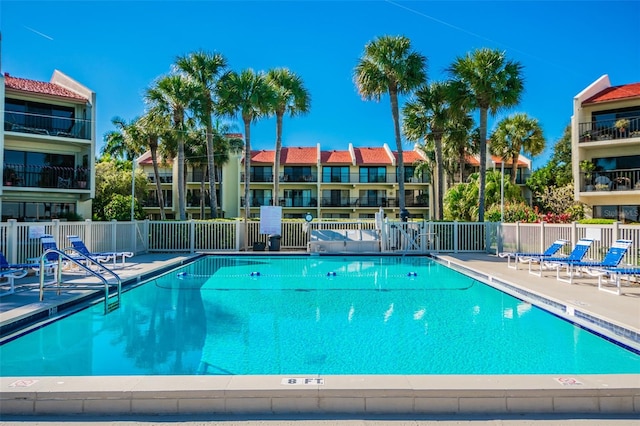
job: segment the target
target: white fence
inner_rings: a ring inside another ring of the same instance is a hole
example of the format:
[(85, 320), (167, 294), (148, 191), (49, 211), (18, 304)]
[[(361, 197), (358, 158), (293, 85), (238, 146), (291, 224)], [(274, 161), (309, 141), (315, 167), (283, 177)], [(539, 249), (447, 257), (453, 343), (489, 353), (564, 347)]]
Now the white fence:
[[(312, 229), (355, 230), (377, 230), (380, 234), (382, 252), (425, 253), (430, 251), (447, 252), (499, 252), (503, 251), (542, 252), (557, 238), (565, 238), (572, 243), (566, 248), (568, 252), (579, 238), (586, 237), (595, 239), (587, 258), (600, 260), (614, 241), (621, 238), (632, 240), (633, 244), (623, 263), (640, 265), (640, 226), (616, 224), (610, 225), (551, 224), (519, 224), (411, 221), (407, 222), (394, 222), (386, 220), (378, 224), (373, 220), (362, 220), (350, 222), (315, 221), (309, 223), (298, 221), (283, 221), (280, 242), (280, 250), (307, 250)], [(91, 251), (130, 251), (138, 254), (152, 252), (244, 251), (245, 222), (241, 221), (183, 221), (93, 222), (89, 220), (82, 222), (18, 222), (11, 220), (0, 224), (0, 248), (11, 263), (19, 263), (39, 256), (42, 252), (39, 238), (40, 234), (52, 234), (60, 248), (69, 247), (67, 235), (77, 235), (84, 240)], [(248, 250), (252, 249), (255, 243), (263, 243), (268, 248), (269, 235), (260, 234), (260, 224), (256, 221), (251, 221), (246, 224), (248, 235)]]

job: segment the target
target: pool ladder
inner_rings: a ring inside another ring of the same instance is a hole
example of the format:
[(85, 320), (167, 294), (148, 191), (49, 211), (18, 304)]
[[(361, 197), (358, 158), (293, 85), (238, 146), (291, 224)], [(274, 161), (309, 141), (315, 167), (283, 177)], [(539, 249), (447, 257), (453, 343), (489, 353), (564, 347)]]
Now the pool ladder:
[[(96, 260), (79, 252), (73, 248), (68, 248), (63, 251), (55, 248), (50, 248), (45, 251), (40, 258), (40, 293), (39, 300), (43, 302), (45, 290), (56, 290), (59, 296), (61, 289), (67, 289), (96, 290), (100, 284), (77, 284), (69, 283), (63, 286), (62, 279), (62, 265), (63, 260), (76, 266), (87, 274), (98, 278), (102, 283), (104, 290), (104, 311), (105, 315), (114, 310), (119, 308), (121, 297), (121, 279), (117, 274), (100, 263)], [(45, 282), (45, 271), (48, 267), (46, 259), (49, 253), (54, 253), (58, 255), (57, 266), (55, 269), (55, 280)], [(103, 276), (103, 272), (115, 278), (115, 283), (111, 283)], [(55, 282), (55, 287), (47, 288), (44, 286), (54, 284)], [(98, 270), (91, 269), (90, 265), (97, 266)], [(115, 288), (115, 293), (110, 294), (111, 288)]]

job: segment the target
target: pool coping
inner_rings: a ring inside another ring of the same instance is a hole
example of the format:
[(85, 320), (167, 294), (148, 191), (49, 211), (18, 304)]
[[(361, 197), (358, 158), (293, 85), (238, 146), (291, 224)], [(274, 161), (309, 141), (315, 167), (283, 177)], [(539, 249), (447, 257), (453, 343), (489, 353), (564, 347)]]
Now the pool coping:
[[(490, 413), (529, 414), (591, 413), (596, 414), (640, 414), (640, 374), (604, 375), (418, 375), (280, 376), (111, 376), (89, 377), (0, 377), (0, 411), (5, 415), (58, 415), (81, 414), (93, 415), (170, 414), (297, 414), (303, 417), (321, 414), (485, 414)], [(129, 286), (144, 280), (143, 276), (153, 276), (194, 260), (193, 257), (127, 280)], [(509, 285), (516, 289), (522, 287), (502, 279), (487, 276), (488, 284), (496, 286)], [(488, 275), (460, 263), (465, 270)], [(305, 253), (290, 253), (299, 257)]]

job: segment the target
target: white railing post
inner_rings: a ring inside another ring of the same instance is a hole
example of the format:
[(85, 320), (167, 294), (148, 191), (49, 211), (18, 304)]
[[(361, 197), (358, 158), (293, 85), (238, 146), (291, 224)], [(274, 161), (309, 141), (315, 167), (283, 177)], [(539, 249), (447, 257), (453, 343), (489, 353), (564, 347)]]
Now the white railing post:
[(61, 242), (59, 234), (60, 230), (60, 223), (59, 219), (53, 219), (52, 222), (51, 234), (56, 242), (57, 245), (61, 245)]
[(496, 233), (496, 240), (497, 244), (496, 249), (496, 255), (503, 252), (504, 250), (503, 236), (504, 228), (503, 230), (504, 222), (500, 222), (497, 226)]
[(242, 241), (244, 241), (244, 229), (243, 222), (239, 220), (236, 220), (236, 233), (235, 250), (239, 252)]
[(190, 219), (189, 222), (190, 245), (190, 253), (194, 254), (195, 248), (195, 223), (194, 219)]
[(115, 219), (111, 221), (110, 232), (111, 230), (111, 250), (115, 252), (116, 250), (117, 252), (117, 219), (116, 221)]
[(571, 233), (571, 241), (572, 245), (575, 245), (577, 242), (578, 241), (577, 236), (577, 222), (575, 221), (572, 222)]
[(520, 225), (520, 221), (516, 221), (515, 238), (516, 236), (516, 252), (521, 252), (521, 238), (520, 231), (521, 233)]
[(93, 241), (93, 230), (92, 223), (91, 219), (85, 219), (84, 224), (84, 232), (82, 236), (81, 237), (85, 243), (86, 246), (90, 248), (94, 248)]
[(9, 263), (15, 264), (19, 263), (17, 259), (18, 251), (17, 247), (18, 247), (17, 219), (8, 219), (7, 240), (7, 251), (6, 256)]
[(618, 221), (617, 221), (613, 223), (612, 234), (613, 232), (611, 244), (617, 240), (620, 239), (620, 224), (622, 224)]
[(541, 222), (540, 223), (540, 238), (539, 253), (543, 253), (545, 250), (545, 226), (545, 222), (543, 221)]
[(458, 224), (457, 220), (453, 222), (454, 227), (453, 232), (453, 237), (454, 253), (458, 253)]

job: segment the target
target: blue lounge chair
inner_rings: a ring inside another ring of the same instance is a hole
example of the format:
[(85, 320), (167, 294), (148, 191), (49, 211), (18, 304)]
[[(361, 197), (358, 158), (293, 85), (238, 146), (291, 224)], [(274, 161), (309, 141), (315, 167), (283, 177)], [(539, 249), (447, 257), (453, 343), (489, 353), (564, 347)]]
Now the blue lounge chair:
[[(537, 276), (541, 276), (544, 269), (555, 269), (558, 264), (557, 262), (576, 262), (582, 260), (593, 243), (593, 239), (580, 239), (568, 257), (547, 257), (539, 256), (530, 258), (529, 263), (529, 273)], [(532, 269), (533, 264), (539, 265), (539, 269), (537, 271)]]
[(25, 277), (28, 273), (27, 269), (2, 269), (0, 272), (0, 279), (6, 280), (6, 282), (3, 286), (7, 288), (0, 289), (0, 296), (3, 296), (13, 294), (15, 291), (15, 284), (14, 280)]
[[(596, 269), (589, 269), (587, 272), (591, 275), (598, 275), (598, 288), (603, 291), (618, 295), (622, 294), (621, 287), (621, 280), (624, 276), (630, 284), (632, 276), (637, 280), (640, 275), (640, 267), (616, 267), (618, 268)], [(604, 285), (606, 284), (611, 284), (612, 282), (615, 287), (615, 291)]]
[[(25, 277), (28, 273), (30, 268), (39, 273), (40, 267), (40, 262), (12, 264), (9, 263), (4, 254), (0, 252), (0, 278), (3, 278), (7, 280), (6, 284), (7, 288), (6, 290), (0, 292), (0, 296), (8, 295), (15, 292), (15, 279), (19, 279)], [(53, 273), (50, 272), (54, 265), (46, 264), (47, 273)]]
[(87, 248), (85, 244), (79, 236), (75, 235), (69, 235), (67, 237), (71, 243), (73, 248), (82, 254), (86, 256), (96, 260), (100, 262), (107, 262), (111, 260), (113, 261), (113, 266), (115, 267), (119, 258), (121, 261), (124, 266), (126, 258), (133, 257), (133, 252), (92, 252)]
[[(558, 239), (552, 244), (542, 253), (507, 252), (499, 253), (499, 257), (508, 259), (508, 267), (513, 269), (517, 269), (518, 262), (529, 262), (533, 258), (537, 259), (542, 258), (552, 257), (558, 253), (562, 247), (569, 243), (569, 241), (564, 239)], [(514, 259), (513, 266), (511, 264), (511, 259)]]
[[(580, 276), (582, 272), (586, 272), (590, 269), (599, 268), (605, 269), (610, 268), (617, 268), (631, 245), (633, 241), (629, 240), (619, 239), (612, 244), (602, 261), (575, 261), (571, 260), (557, 261), (553, 262), (554, 266), (551, 266), (557, 270), (557, 280), (572, 284), (574, 276)], [(561, 277), (560, 272), (564, 267), (566, 270), (566, 278)]]

